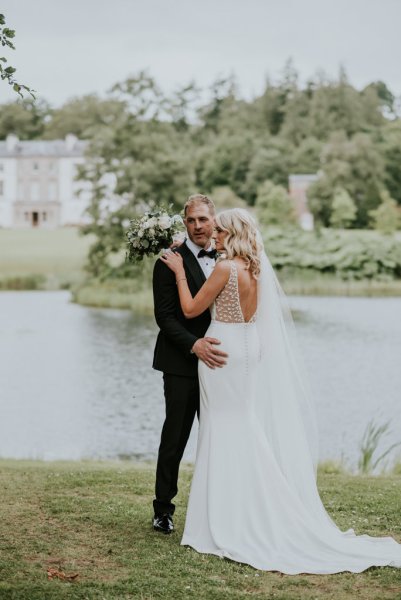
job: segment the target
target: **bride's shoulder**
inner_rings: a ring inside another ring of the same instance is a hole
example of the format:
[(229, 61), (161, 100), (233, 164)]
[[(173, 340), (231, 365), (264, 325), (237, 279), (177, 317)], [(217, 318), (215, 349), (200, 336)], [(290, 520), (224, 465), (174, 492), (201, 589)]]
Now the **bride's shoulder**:
[(227, 259), (223, 258), (220, 258), (216, 263), (214, 270), (221, 273), (225, 273), (225, 272), (229, 273), (231, 269), (231, 261)]
[(223, 258), (217, 261), (215, 266), (213, 270), (213, 277), (211, 277), (212, 281), (216, 283), (221, 290), (226, 284), (230, 277), (231, 270), (230, 261)]
[(211, 275), (207, 280), (207, 288), (212, 294), (214, 301), (220, 293), (227, 284), (230, 278), (231, 271), (230, 264), (231, 261), (224, 259), (218, 259), (214, 267), (213, 271)]
[(227, 282), (230, 276), (231, 267), (230, 266), (230, 261), (225, 259), (221, 259), (217, 261), (213, 270), (213, 281), (218, 282), (219, 286), (224, 286)]

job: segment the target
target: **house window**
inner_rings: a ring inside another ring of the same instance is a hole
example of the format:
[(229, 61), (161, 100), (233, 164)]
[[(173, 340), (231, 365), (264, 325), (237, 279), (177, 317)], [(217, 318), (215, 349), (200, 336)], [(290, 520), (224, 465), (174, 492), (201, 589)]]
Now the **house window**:
[(48, 185), (48, 200), (53, 201), (55, 201), (57, 198), (57, 183), (54, 181), (50, 181)]
[(46, 212), (42, 212), (42, 221), (45, 222), (47, 221), (47, 214)]
[(50, 162), (48, 166), (49, 171), (53, 172), (55, 169), (55, 164), (54, 162)]
[(33, 170), (38, 171), (39, 169), (39, 163), (35, 162), (34, 162), (32, 166), (33, 166)]
[(3, 196), (4, 192), (4, 182), (2, 181), (0, 181), (0, 196)]
[(24, 212), (24, 217), (25, 221), (29, 221), (30, 219), (29, 213), (28, 212)]
[(30, 193), (31, 191), (30, 198), (31, 196), (31, 201), (39, 201), (40, 193), (39, 186), (39, 182), (32, 182), (31, 184)]

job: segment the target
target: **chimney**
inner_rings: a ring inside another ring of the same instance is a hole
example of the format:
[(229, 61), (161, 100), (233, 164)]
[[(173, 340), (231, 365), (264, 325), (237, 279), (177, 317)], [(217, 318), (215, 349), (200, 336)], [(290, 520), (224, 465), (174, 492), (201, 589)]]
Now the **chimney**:
[(6, 148), (8, 153), (12, 153), (16, 152), (19, 140), (19, 138), (14, 134), (9, 134), (6, 139)]
[(73, 134), (67, 134), (65, 138), (65, 145), (68, 152), (72, 152), (73, 151), (77, 141), (78, 141), (78, 138)]

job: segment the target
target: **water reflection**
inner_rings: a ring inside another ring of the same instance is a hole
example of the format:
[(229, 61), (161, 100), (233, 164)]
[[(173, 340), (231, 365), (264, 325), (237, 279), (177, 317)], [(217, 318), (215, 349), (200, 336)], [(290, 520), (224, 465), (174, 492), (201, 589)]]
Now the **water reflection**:
[[(70, 304), (68, 292), (2, 292), (0, 296), (0, 374), (1, 382), (0, 457), (60, 459), (97, 458), (155, 458), (164, 411), (161, 374), (150, 369), (156, 328), (152, 318), (138, 318), (127, 311), (88, 308)], [(398, 365), (401, 348), (401, 303), (400, 299), (330, 298), (292, 297), (291, 302), (297, 318), (299, 337), (318, 405), (322, 458), (346, 456), (352, 464), (357, 455), (358, 444), (368, 420), (374, 416), (380, 422), (391, 418), (393, 423), (388, 442), (401, 440), (401, 372)], [(195, 453), (196, 433), (195, 427), (185, 457), (191, 461)]]

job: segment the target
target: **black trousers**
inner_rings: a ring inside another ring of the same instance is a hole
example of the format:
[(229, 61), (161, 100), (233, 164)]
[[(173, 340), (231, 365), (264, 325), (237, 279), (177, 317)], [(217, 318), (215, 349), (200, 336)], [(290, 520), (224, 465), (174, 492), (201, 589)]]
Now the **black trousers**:
[(166, 416), (162, 430), (157, 463), (155, 493), (156, 497), (153, 503), (155, 514), (174, 513), (175, 505), (171, 502), (178, 490), (178, 475), (180, 462), (185, 449), (196, 413), (199, 418), (199, 384), (198, 377), (186, 377), (163, 373)]

